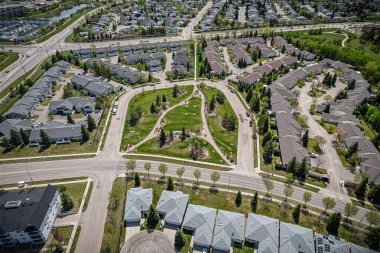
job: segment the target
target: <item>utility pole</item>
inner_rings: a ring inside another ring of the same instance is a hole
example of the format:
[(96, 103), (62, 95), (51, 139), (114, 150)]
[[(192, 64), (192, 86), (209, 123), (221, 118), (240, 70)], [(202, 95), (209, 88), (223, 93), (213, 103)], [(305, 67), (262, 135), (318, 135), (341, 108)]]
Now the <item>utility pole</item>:
[(32, 183), (34, 182), (32, 177), (27, 167), (27, 172), (29, 176)]

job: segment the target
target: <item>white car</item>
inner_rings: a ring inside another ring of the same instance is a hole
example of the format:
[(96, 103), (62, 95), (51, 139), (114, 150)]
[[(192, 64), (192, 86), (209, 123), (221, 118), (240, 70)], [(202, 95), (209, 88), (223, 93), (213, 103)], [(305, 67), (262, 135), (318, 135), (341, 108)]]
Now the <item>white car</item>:
[(319, 156), (317, 154), (313, 153), (309, 153), (310, 158), (316, 158)]
[(119, 101), (117, 99), (114, 104), (115, 107), (118, 107), (119, 103)]

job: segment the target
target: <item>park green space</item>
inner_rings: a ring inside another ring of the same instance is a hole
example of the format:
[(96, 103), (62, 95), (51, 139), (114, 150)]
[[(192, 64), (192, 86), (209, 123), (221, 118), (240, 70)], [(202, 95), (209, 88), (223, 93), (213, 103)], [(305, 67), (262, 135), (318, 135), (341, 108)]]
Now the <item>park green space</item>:
[[(124, 243), (123, 220), (124, 209), (126, 197), (126, 189), (134, 186), (133, 180), (127, 184), (124, 178), (117, 178), (114, 182), (110, 197), (106, 222), (104, 229), (104, 234), (101, 251), (108, 250), (107, 252), (118, 253)], [(196, 188), (186, 185), (179, 186), (175, 185), (174, 191), (181, 191), (189, 195), (189, 204), (201, 205), (222, 210), (237, 212), (245, 214), (252, 213), (251, 204), (251, 197), (243, 195), (242, 199), (242, 203), (239, 207), (235, 205), (235, 201), (236, 193), (221, 191), (213, 191), (209, 189), (200, 188)], [(278, 219), (282, 222), (294, 223), (291, 215), (293, 211), (294, 207), (285, 207), (275, 202), (267, 202), (259, 198), (258, 205), (256, 213)], [(325, 227), (325, 223), (323, 219), (308, 212), (301, 212), (300, 221), (298, 225), (310, 228), (319, 233), (323, 234), (327, 234)], [(364, 238), (364, 233), (359, 231), (354, 238), (352, 235), (353, 231), (341, 225), (339, 229), (339, 237), (360, 245), (365, 245)], [(162, 191), (166, 189), (166, 184), (155, 181), (150, 182), (142, 181), (140, 185), (144, 188), (153, 188), (153, 205), (157, 206), (158, 201)], [(234, 252), (252, 252), (252, 248), (244, 245), (242, 248), (234, 248)], [(181, 252), (187, 252), (189, 249), (188, 241)], [(187, 240), (191, 238), (185, 234)]]
[[(144, 139), (149, 133), (152, 129), (156, 123), (160, 115), (150, 112), (150, 108), (151, 104), (156, 102), (155, 101), (158, 95), (161, 99), (164, 94), (169, 102), (169, 106), (173, 106), (189, 97), (191, 94), (194, 86), (180, 86), (179, 88), (185, 91), (184, 94), (175, 98), (172, 95), (172, 88), (162, 89), (144, 92), (137, 95), (130, 101), (127, 113), (126, 121), (124, 126), (123, 135), (121, 143), (121, 149), (128, 144), (136, 144)], [(129, 119), (131, 114), (132, 108), (136, 108), (141, 107), (143, 114), (139, 121), (137, 125), (133, 126), (129, 124)]]
[(191, 98), (188, 103), (178, 106), (166, 114), (164, 118), (166, 120), (166, 124), (162, 127), (166, 131), (181, 131), (183, 127), (187, 130), (194, 132), (200, 130), (202, 125), (201, 110), (201, 98)]
[(373, 51), (371, 49), (366, 43), (362, 43), (359, 38), (355, 38), (346, 42), (346, 46), (360, 51), (369, 56), (379, 64), (380, 64), (380, 53), (376, 53)]
[(0, 72), (2, 71), (18, 60), (19, 56), (17, 53), (9, 52), (1, 52), (0, 55)]
[[(184, 141), (174, 141), (171, 143), (160, 148), (158, 143), (159, 137), (150, 140), (144, 143), (137, 148), (135, 152), (141, 153), (157, 155), (168, 156), (187, 159), (192, 160), (192, 157), (190, 152), (192, 139), (187, 139)], [(208, 158), (203, 159), (199, 161), (226, 165), (224, 161), (211, 145), (207, 141), (200, 138), (193, 137), (198, 140), (196, 141), (203, 142), (204, 147), (208, 152)]]
[[(228, 131), (224, 128), (223, 128), (221, 124), (223, 115), (225, 114), (232, 115), (236, 115), (232, 108), (227, 99), (225, 99), (223, 104), (216, 103), (216, 117), (207, 117), (207, 123), (213, 138), (218, 146), (224, 154), (232, 154), (236, 161), (237, 151), (238, 131), (238, 127), (233, 131)], [(211, 100), (213, 95), (216, 96), (218, 89), (206, 86), (201, 88), (201, 90), (205, 97), (206, 104), (209, 104)]]

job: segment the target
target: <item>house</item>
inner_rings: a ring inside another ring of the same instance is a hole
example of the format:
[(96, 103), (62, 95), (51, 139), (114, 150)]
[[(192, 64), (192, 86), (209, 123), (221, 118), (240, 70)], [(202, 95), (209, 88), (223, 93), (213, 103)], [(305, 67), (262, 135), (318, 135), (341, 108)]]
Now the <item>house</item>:
[(144, 189), (140, 187), (136, 187), (138, 188), (131, 188), (127, 193), (127, 197), (125, 207), (124, 219), (125, 223), (133, 222), (137, 222), (140, 223), (141, 218), (145, 216), (147, 213), (149, 209), (152, 204), (153, 195), (152, 188)]
[(234, 245), (241, 245), (244, 240), (244, 230), (245, 218), (244, 214), (233, 212), (225, 211), (219, 209), (214, 230), (214, 234), (213, 238), (212, 245), (213, 250), (217, 250), (223, 252), (230, 252), (231, 247)]
[(152, 60), (147, 62), (147, 66), (149, 70), (149, 71), (153, 72), (157, 72), (161, 71), (161, 62), (157, 60)]
[(193, 239), (194, 245), (199, 247), (208, 249), (211, 245), (213, 232), (214, 229), (217, 210), (212, 208), (197, 205), (189, 204), (187, 208), (186, 214), (183, 223), (183, 229), (193, 231), (194, 241)]
[(94, 109), (94, 99), (92, 98), (91, 98), (70, 97), (65, 99), (56, 101), (51, 101), (49, 105), (49, 114), (55, 114), (66, 115), (70, 114), (75, 110), (76, 113), (82, 113), (85, 115), (92, 113)]
[(189, 198), (189, 195), (178, 191), (175, 192), (164, 190), (161, 195), (156, 208), (159, 213), (164, 219), (165, 223), (177, 226), (181, 226), (183, 218), (185, 214), (186, 209)]
[(30, 146), (39, 146), (42, 141), (40, 134), (42, 129), (49, 137), (52, 143), (57, 144), (61, 144), (70, 143), (74, 141), (82, 141), (81, 125), (66, 124), (58, 122), (50, 122), (43, 126), (38, 127), (32, 130), (29, 138)]
[(95, 97), (100, 96), (105, 96), (109, 94), (114, 92), (114, 88), (112, 84), (105, 82), (101, 82), (96, 78), (92, 76), (82, 76), (74, 75), (70, 80), (73, 86), (77, 89), (83, 90), (87, 95)]
[(315, 234), (315, 238), (316, 252), (319, 253), (350, 253), (350, 249), (349, 245), (345, 240), (335, 236), (331, 235), (326, 236), (316, 233)]
[(28, 253), (33, 247), (41, 247), (47, 240), (54, 224), (56, 218), (61, 206), (61, 199), (56, 186), (49, 185), (46, 187), (26, 190), (12, 191), (8, 191), (0, 190), (0, 229), (0, 248), (3, 248), (4, 252), (12, 252), (18, 249), (26, 248)]
[(314, 241), (313, 230), (296, 225), (282, 222), (280, 224), (280, 242), (279, 253), (298, 252), (311, 253), (315, 253)]
[(258, 253), (265, 253), (278, 252), (279, 244), (279, 220), (260, 215), (249, 213), (248, 215), (248, 219), (246, 227), (245, 238), (246, 242), (253, 244), (256, 249)]
[(7, 119), (3, 120), (0, 124), (0, 140), (3, 136), (4, 137), (8, 139), (10, 138), (11, 129), (17, 132), (20, 132), (21, 129), (29, 135), (32, 129), (33, 129), (33, 125), (31, 121), (27, 119), (23, 119), (18, 118), (14, 119)]

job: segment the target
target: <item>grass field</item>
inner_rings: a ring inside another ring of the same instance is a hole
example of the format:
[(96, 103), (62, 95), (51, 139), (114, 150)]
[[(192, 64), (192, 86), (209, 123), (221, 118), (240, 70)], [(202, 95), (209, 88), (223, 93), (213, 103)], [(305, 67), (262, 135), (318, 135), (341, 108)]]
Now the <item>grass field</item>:
[(70, 210), (75, 212), (79, 211), (79, 209), (82, 199), (86, 186), (87, 182), (84, 182), (80, 183), (76, 183), (64, 184), (64, 185), (66, 188), (66, 193), (72, 198), (74, 202), (74, 206), (72, 210)]
[(2, 71), (12, 64), (18, 60), (19, 56), (17, 53), (9, 52), (3, 52), (1, 53), (0, 54), (0, 72)]
[[(161, 99), (164, 94), (169, 102), (169, 106), (172, 106), (184, 100), (189, 97), (193, 90), (193, 86), (182, 86), (180, 88), (187, 92), (186, 93), (176, 98), (172, 97), (172, 88), (164, 89), (149, 91), (142, 93), (133, 98), (130, 102), (124, 127), (122, 140), (121, 143), (121, 148), (128, 144), (135, 144), (144, 139), (149, 133), (154, 126), (159, 117), (159, 114), (154, 114), (150, 113), (150, 109), (151, 103), (155, 103), (156, 96), (160, 96)], [(142, 108), (143, 114), (139, 122), (136, 126), (131, 126), (128, 121), (130, 117), (132, 107), (136, 108), (140, 106)]]
[(197, 131), (201, 128), (202, 124), (201, 111), (201, 98), (191, 98), (188, 104), (179, 106), (167, 113), (165, 117), (166, 123), (162, 128), (166, 131), (181, 131), (184, 126), (186, 130), (193, 132)]
[(70, 239), (71, 234), (74, 226), (72, 225), (67, 225), (69, 226), (65, 226), (53, 227), (51, 235), (51, 240), (49, 244), (49, 245), (46, 246), (47, 250), (42, 252), (53, 252), (54, 249), (56, 244), (61, 244), (61, 246), (67, 246)]
[[(230, 115), (232, 114), (236, 116), (236, 115), (226, 98), (223, 104), (217, 103), (216, 110), (216, 117), (207, 117), (207, 123), (214, 139), (216, 143), (223, 153), (232, 155), (236, 162), (237, 151), (238, 131), (238, 127), (233, 131), (228, 131), (224, 128), (223, 128), (221, 124), (222, 120), (222, 116), (226, 113)], [(206, 104), (209, 104), (211, 100), (213, 95), (215, 95), (219, 91), (215, 88), (205, 87), (200, 89), (205, 96)]]
[(355, 39), (351, 40), (347, 43), (346, 44), (347, 47), (350, 47), (358, 50), (368, 55), (375, 61), (379, 64), (380, 64), (380, 54), (378, 54), (372, 51), (369, 47), (362, 43), (361, 43), (359, 39)]
[(322, 35), (318, 35), (325, 38), (326, 38), (327, 41), (332, 43), (337, 40), (338, 40), (340, 44), (345, 38), (346, 37), (342, 34), (334, 33), (324, 33), (326, 32), (322, 33)]
[(323, 154), (323, 150), (321, 149), (319, 145), (314, 138), (309, 138), (308, 145), (307, 149), (308, 153), (315, 153), (319, 155)]
[[(192, 160), (190, 151), (191, 145), (191, 141), (192, 140), (188, 139), (182, 142), (180, 141), (173, 141), (170, 145), (166, 145), (160, 148), (158, 145), (158, 137), (148, 141), (139, 146), (136, 151), (140, 153), (159, 155), (168, 156), (187, 159)], [(203, 140), (205, 147), (208, 152), (208, 158), (200, 160), (201, 161), (213, 163), (227, 165), (224, 161), (209, 143), (204, 140), (198, 138), (198, 140)]]
[(121, 237), (122, 228), (124, 227), (124, 223), (123, 219), (124, 215), (124, 208), (126, 196), (126, 183), (124, 178), (117, 178), (114, 182), (109, 198), (108, 210), (106, 220), (104, 227), (104, 233), (102, 241), (101, 248), (100, 252), (115, 253), (119, 252), (122, 245), (120, 245), (121, 240), (124, 241)]

